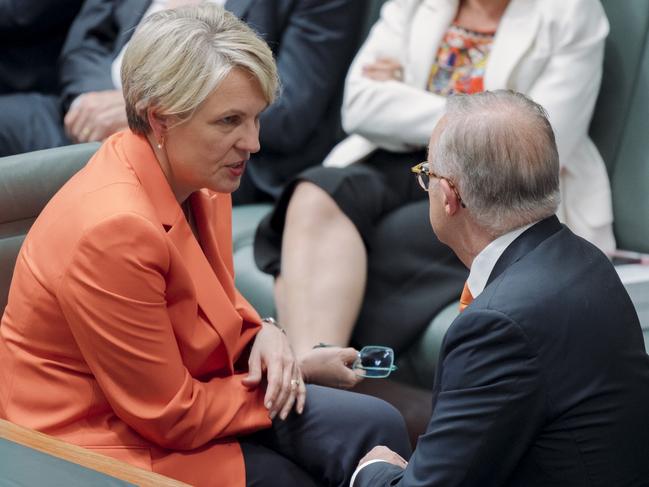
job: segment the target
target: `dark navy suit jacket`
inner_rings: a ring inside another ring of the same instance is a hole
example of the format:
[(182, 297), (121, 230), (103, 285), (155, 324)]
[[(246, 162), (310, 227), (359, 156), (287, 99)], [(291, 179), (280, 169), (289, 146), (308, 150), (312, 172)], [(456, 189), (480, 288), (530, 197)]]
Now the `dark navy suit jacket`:
[(495, 266), (485, 289), (449, 328), (442, 347), (433, 394), (433, 412), (427, 431), (420, 439), (406, 471), (387, 463), (376, 463), (362, 469), (353, 487), (401, 486), (405, 487), (504, 486), (616, 487), (649, 485), (649, 364), (637, 315), (628, 295), (608, 259), (594, 246), (578, 237), (552, 217), (529, 228), (508, 247)]
[(58, 92), (58, 80), (56, 63), (71, 23), (81, 6), (82, 0), (0, 0), (0, 45), (2, 51), (0, 55), (0, 94), (19, 92), (36, 92), (53, 94)]
[[(261, 116), (260, 131), (261, 152), (253, 156), (246, 172), (258, 189), (274, 198), (278, 195), (284, 183), (305, 168), (320, 163), (339, 138), (340, 103), (344, 76), (358, 45), (366, 1), (359, 0), (228, 0), (224, 6), (255, 29), (271, 47), (276, 58), (282, 86), (281, 97)], [(111, 64), (130, 37), (150, 4), (151, 0), (88, 0), (71, 28), (61, 59), (61, 77), (65, 112), (75, 97), (85, 92), (114, 89), (111, 77)]]

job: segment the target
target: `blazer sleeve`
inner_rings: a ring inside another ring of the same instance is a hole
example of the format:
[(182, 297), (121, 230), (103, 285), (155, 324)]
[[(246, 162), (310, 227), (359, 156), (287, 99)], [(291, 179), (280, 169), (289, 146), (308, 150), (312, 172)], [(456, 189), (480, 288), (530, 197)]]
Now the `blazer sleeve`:
[(544, 68), (527, 93), (533, 99), (544, 107), (554, 130), (562, 166), (570, 167), (573, 153), (588, 135), (588, 131), (599, 91), (602, 77), (605, 40), (609, 30), (609, 24), (600, 2), (595, 0), (578, 0), (569, 2), (561, 2), (561, 21), (559, 25), (546, 27), (555, 31), (553, 52)]
[[(122, 420), (147, 439), (163, 447), (178, 450), (194, 449), (214, 439), (248, 433), (270, 425), (267, 412), (263, 406), (263, 388), (248, 389), (241, 384), (242, 374), (199, 380), (192, 377), (184, 365), (169, 317), (165, 298), (170, 260), (166, 239), (162, 229), (137, 214), (121, 214), (109, 218), (87, 230), (75, 249), (58, 286), (57, 298), (80, 350), (107, 401)], [(187, 327), (199, 316), (187, 316)]]
[(279, 40), (276, 60), (282, 87), (281, 97), (261, 115), (260, 141), (264, 150), (279, 154), (294, 154), (307, 143), (333, 101), (337, 97), (351, 58), (356, 49), (364, 3), (358, 0), (307, 0), (297, 2), (288, 15)]
[[(380, 17), (353, 62), (346, 80), (342, 111), (343, 128), (347, 133), (361, 135), (379, 147), (390, 151), (405, 152), (425, 147), (436, 124), (443, 114), (446, 103), (445, 98), (427, 91), (424, 86), (413, 86), (408, 84), (408, 64), (423, 61), (418, 59), (408, 59), (407, 48), (412, 22), (420, 2), (411, 0), (389, 0), (382, 8)], [(391, 57), (400, 61), (406, 74), (406, 82), (392, 81), (375, 81), (362, 76), (362, 69), (365, 64), (375, 61), (379, 57)]]
[(504, 314), (494, 311), (479, 311), (465, 310), (448, 331), (443, 347), (434, 394), (433, 412), (426, 433), (420, 437), (417, 447), (405, 470), (391, 468), (391, 464), (375, 463), (360, 471), (354, 486), (409, 486), (421, 485), (446, 487), (499, 486), (505, 483), (541, 427), (547, 412), (546, 400), (536, 356), (519, 326)]
[(142, 16), (149, 2), (141, 0), (130, 0), (126, 2), (118, 0), (86, 0), (80, 12), (71, 27), (60, 57), (60, 77), (64, 109), (65, 113), (74, 99), (82, 93), (115, 89), (111, 76), (111, 66), (120, 49), (132, 34), (130, 27), (134, 27)]

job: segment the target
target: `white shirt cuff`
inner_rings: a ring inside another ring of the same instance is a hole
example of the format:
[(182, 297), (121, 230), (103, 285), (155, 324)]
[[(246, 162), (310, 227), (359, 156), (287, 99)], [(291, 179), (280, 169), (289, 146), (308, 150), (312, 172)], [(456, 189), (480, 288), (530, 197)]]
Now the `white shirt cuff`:
[(357, 467), (352, 476), (350, 482), (349, 487), (353, 487), (354, 483), (355, 480), (360, 471), (360, 470), (369, 465), (374, 463), (381, 462), (390, 463), (386, 461), (381, 459), (374, 459), (361, 464)]

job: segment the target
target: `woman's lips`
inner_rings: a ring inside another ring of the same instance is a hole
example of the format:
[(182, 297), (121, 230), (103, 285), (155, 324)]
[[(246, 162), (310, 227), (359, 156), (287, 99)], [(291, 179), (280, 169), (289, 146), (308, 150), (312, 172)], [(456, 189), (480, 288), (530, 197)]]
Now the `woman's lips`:
[(245, 170), (245, 161), (240, 161), (240, 162), (233, 164), (227, 165), (228, 168), (231, 174), (236, 177), (240, 177), (243, 173)]

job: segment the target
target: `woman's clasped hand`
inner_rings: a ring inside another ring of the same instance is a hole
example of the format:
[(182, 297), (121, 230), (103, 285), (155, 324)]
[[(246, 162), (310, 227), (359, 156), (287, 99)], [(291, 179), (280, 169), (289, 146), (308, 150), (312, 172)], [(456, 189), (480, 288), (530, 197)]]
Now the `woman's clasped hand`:
[(279, 418), (285, 420), (293, 407), (299, 415), (303, 412), (306, 396), (306, 389), (298, 362), (286, 336), (279, 328), (271, 324), (264, 322), (252, 346), (249, 358), (249, 373), (243, 380), (244, 385), (251, 387), (257, 387), (265, 376), (267, 386), (264, 398), (264, 405), (269, 411), (269, 415), (272, 420), (279, 414)]

